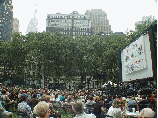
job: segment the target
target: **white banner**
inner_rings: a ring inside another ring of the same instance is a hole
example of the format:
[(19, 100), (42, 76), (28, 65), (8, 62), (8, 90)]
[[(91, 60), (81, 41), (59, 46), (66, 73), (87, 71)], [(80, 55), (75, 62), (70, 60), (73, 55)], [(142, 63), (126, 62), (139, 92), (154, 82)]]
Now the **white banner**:
[(125, 70), (126, 74), (128, 74), (132, 73), (136, 71), (142, 70), (142, 69), (146, 68), (145, 54), (144, 49), (144, 45), (143, 36), (142, 36), (138, 39), (140, 40), (137, 40), (129, 45), (129, 46), (124, 49), (123, 54), (124, 52), (124, 58), (123, 56), (124, 60), (123, 60), (124, 62)]
[(150, 45), (149, 35), (147, 34), (139, 36), (139, 39), (132, 43), (123, 50), (122, 50), (121, 54), (122, 68), (122, 80), (124, 81), (128, 81), (132, 80), (145, 78), (150, 77), (154, 76), (153, 75), (152, 65), (152, 61)]

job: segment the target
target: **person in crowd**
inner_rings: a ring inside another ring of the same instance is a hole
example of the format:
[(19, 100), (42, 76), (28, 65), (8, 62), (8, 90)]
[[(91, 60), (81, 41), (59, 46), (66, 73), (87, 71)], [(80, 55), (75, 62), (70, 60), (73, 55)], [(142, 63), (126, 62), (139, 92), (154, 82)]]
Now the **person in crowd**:
[(134, 97), (132, 97), (131, 100), (128, 101), (128, 109), (131, 113), (132, 112), (132, 108), (138, 109), (137, 108), (137, 104)]
[(60, 97), (60, 101), (63, 102), (65, 102), (65, 98), (63, 93)]
[(1, 103), (0, 101), (0, 117), (4, 111), (7, 111), (5, 109)]
[(16, 95), (14, 91), (12, 91), (10, 96), (10, 100), (14, 100), (15, 102), (16, 98)]
[(61, 114), (55, 111), (55, 110), (52, 103), (50, 101), (50, 96), (48, 94), (46, 97), (46, 103), (50, 104), (49, 105), (49, 109), (51, 110), (50, 115), (50, 117), (52, 117), (56, 118), (61, 117)]
[(72, 107), (75, 113), (76, 114), (74, 118), (95, 118), (97, 117), (93, 114), (86, 114), (84, 111), (84, 106), (82, 102), (80, 101), (76, 101), (73, 105), (73, 107)]
[(118, 107), (120, 107), (120, 103), (119, 99), (114, 99), (113, 102), (112, 106), (110, 107), (107, 113), (107, 117), (108, 116), (115, 118), (122, 118), (121, 113), (121, 109)]
[(85, 102), (86, 107), (94, 105), (95, 101), (93, 101), (93, 96), (89, 96), (89, 100), (87, 100), (86, 104)]
[(151, 102), (152, 108), (154, 111), (156, 100), (155, 101), (156, 93), (157, 92), (153, 92), (153, 95), (151, 97)]
[[(22, 93), (24, 94), (21, 94), (21, 100), (22, 102), (18, 104), (18, 110), (22, 112), (26, 113), (29, 118), (33, 118), (33, 114), (30, 106), (27, 104), (28, 100), (28, 95), (26, 93)], [(22, 118), (22, 116), (19, 116), (19, 118)]]
[(142, 110), (143, 108), (147, 108), (147, 107), (149, 103), (147, 99), (146, 101), (146, 96), (144, 95), (142, 95), (142, 100), (139, 102), (138, 103), (139, 110)]
[(6, 90), (4, 89), (0, 92), (2, 93), (1, 97), (2, 103), (6, 110), (7, 112), (9, 110), (9, 106), (15, 104), (15, 102), (10, 100), (8, 95), (6, 94), (8, 94)]
[(95, 101), (96, 103), (94, 105), (94, 112), (93, 112), (96, 117), (97, 118), (102, 118), (103, 116), (102, 112), (104, 111), (103, 105), (100, 101), (100, 97), (98, 96), (95, 97)]
[(63, 110), (68, 113), (74, 116), (74, 112), (72, 108), (73, 102), (71, 102), (72, 98), (73, 97), (69, 96), (67, 98), (67, 102), (63, 103)]
[(112, 100), (111, 95), (109, 95), (107, 101), (106, 102), (107, 106), (106, 104), (106, 109), (109, 109), (112, 105)]
[(120, 94), (118, 97), (119, 100), (122, 100), (122, 96)]
[(51, 110), (49, 108), (49, 104), (45, 102), (39, 102), (37, 105), (36, 109), (37, 113), (37, 115), (40, 116), (36, 118), (49, 118)]
[(33, 97), (30, 101), (30, 103), (29, 103), (32, 109), (38, 104), (39, 100), (38, 98), (37, 100), (37, 94), (35, 93), (34, 92)]
[(148, 106), (148, 108), (144, 108), (140, 113), (140, 114), (139, 118), (144, 118), (142, 117), (146, 118), (144, 117), (150, 118), (154, 118), (155, 113), (154, 112), (152, 109), (152, 105), (151, 102)]

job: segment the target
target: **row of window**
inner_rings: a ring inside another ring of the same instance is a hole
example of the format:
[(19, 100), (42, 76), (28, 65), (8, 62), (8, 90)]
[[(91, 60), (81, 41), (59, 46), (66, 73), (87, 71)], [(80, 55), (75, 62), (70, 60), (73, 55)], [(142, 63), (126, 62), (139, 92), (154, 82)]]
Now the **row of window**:
[(54, 22), (64, 22), (62, 23), (68, 22), (72, 22), (72, 19), (68, 19), (64, 20), (66, 19), (62, 20), (54, 19), (49, 21)]
[[(83, 32), (73, 32), (73, 35), (91, 35), (91, 33)], [(71, 35), (71, 32), (60, 32), (61, 34), (66, 35)]]
[(68, 18), (85, 18), (87, 17), (82, 15), (78, 15), (72, 16), (73, 15), (67, 16), (52, 16), (52, 17), (49, 15), (47, 16), (48, 20), (50, 18), (65, 18), (63, 19)]
[[(92, 29), (88, 28), (73, 28), (73, 31), (78, 31), (76, 32), (81, 31), (85, 32), (84, 31), (86, 32), (87, 30), (88, 32)], [(72, 28), (60, 28), (61, 31), (68, 31), (72, 30)], [(51, 30), (58, 30), (58, 28), (54, 28)]]
[[(71, 24), (61, 24), (51, 23), (51, 26), (49, 23), (48, 26), (57, 27), (71, 27), (73, 25)], [(86, 27), (90, 27), (90, 25), (88, 24), (74, 24), (73, 27), (79, 27), (77, 28)]]

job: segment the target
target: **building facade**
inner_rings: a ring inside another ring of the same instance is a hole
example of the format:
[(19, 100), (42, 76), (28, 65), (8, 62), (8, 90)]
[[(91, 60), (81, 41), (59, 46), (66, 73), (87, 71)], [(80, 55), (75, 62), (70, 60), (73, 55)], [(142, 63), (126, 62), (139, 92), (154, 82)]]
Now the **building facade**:
[(12, 4), (12, 0), (0, 0), (0, 40), (8, 41), (11, 40), (12, 29), (13, 25), (13, 9), (12, 11), (13, 7)]
[(85, 15), (88, 15), (90, 17), (92, 25), (92, 29), (93, 35), (95, 35), (101, 32), (107, 34), (108, 34), (112, 33), (111, 29), (111, 25), (109, 25), (109, 20), (107, 18), (107, 12), (106, 14), (103, 10), (102, 12), (102, 9), (91, 9), (91, 11), (89, 10), (88, 9), (85, 13)]
[(13, 33), (19, 32), (19, 20), (16, 18), (14, 18), (13, 21), (13, 29), (12, 33), (15, 34)]
[[(35, 9), (34, 16), (30, 21), (27, 28), (26, 33), (27, 34), (30, 32), (38, 32), (38, 21), (36, 17), (37, 9), (36, 7)], [(37, 3), (36, 6), (37, 8)]]
[(82, 15), (77, 12), (78, 11), (73, 11), (72, 13), (68, 14), (63, 14), (59, 13), (53, 14), (47, 14), (46, 25), (46, 31), (51, 32), (53, 34), (57, 31), (59, 31), (61, 34), (66, 35), (70, 35), (74, 37), (78, 35), (80, 35), (91, 36), (92, 34), (91, 22), (90, 17), (86, 15)]

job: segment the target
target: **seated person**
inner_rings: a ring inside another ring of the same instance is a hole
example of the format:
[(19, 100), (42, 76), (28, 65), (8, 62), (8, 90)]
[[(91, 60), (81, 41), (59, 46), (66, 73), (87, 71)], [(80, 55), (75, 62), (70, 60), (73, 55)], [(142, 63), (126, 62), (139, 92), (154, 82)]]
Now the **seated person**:
[(86, 106), (86, 107), (91, 106), (95, 103), (93, 100), (93, 96), (91, 96), (90, 96), (88, 101), (87, 99)]
[(73, 105), (73, 109), (75, 113), (76, 114), (74, 118), (95, 118), (97, 117), (93, 114), (88, 114), (84, 113), (84, 106), (82, 102), (80, 101), (76, 101)]
[(148, 108), (144, 108), (140, 113), (140, 114), (139, 118), (147, 117), (150, 118), (154, 118), (155, 113), (154, 112), (152, 109), (152, 105), (151, 102), (148, 106)]
[(36, 109), (37, 113), (37, 115), (40, 116), (36, 118), (49, 118), (50, 113), (49, 104), (45, 102), (39, 102), (37, 105)]
[(38, 104), (39, 100), (38, 98), (37, 100), (37, 93), (36, 95), (34, 92), (33, 97), (30, 102), (31, 103), (29, 103), (32, 109)]
[(2, 105), (0, 101), (0, 117), (4, 111), (6, 111), (4, 107)]
[(119, 99), (114, 99), (113, 102), (112, 106), (110, 107), (107, 113), (107, 117), (108, 116), (115, 118), (122, 118), (121, 113), (121, 109), (118, 107), (120, 107), (120, 103)]
[(128, 101), (128, 109), (131, 113), (133, 111), (132, 108), (138, 109), (137, 108), (137, 104), (134, 97), (132, 97), (131, 100)]
[(4, 88), (1, 92), (3, 94), (1, 96), (2, 104), (8, 112), (9, 109), (9, 106), (12, 104), (14, 104), (9, 98), (7, 94), (7, 92)]
[(67, 103), (66, 101), (63, 105), (64, 110), (69, 112), (70, 113), (74, 113), (72, 109), (72, 101), (71, 103), (72, 97), (70, 95), (67, 99)]
[(87, 99), (87, 102), (85, 104), (86, 107), (85, 112), (88, 114), (93, 113), (94, 109), (94, 106), (95, 102), (93, 100), (93, 96), (90, 96), (88, 101)]
[[(28, 97), (27, 99), (28, 95), (25, 93), (24, 92), (21, 96), (21, 100), (22, 102), (18, 104), (18, 110), (22, 112), (26, 113), (29, 118), (33, 118), (33, 114), (31, 108), (27, 103), (28, 101)], [(19, 118), (24, 118), (21, 116), (19, 116)]]
[(149, 102), (150, 101), (146, 100), (146, 96), (143, 95), (142, 98), (142, 100), (138, 103), (139, 109), (140, 110), (144, 109), (142, 108), (147, 108), (149, 103)]
[(102, 113), (104, 110), (103, 105), (100, 101), (100, 97), (98, 96), (95, 97), (95, 101), (96, 103), (94, 105), (94, 112), (93, 112), (96, 117), (98, 118), (102, 118), (103, 114)]

